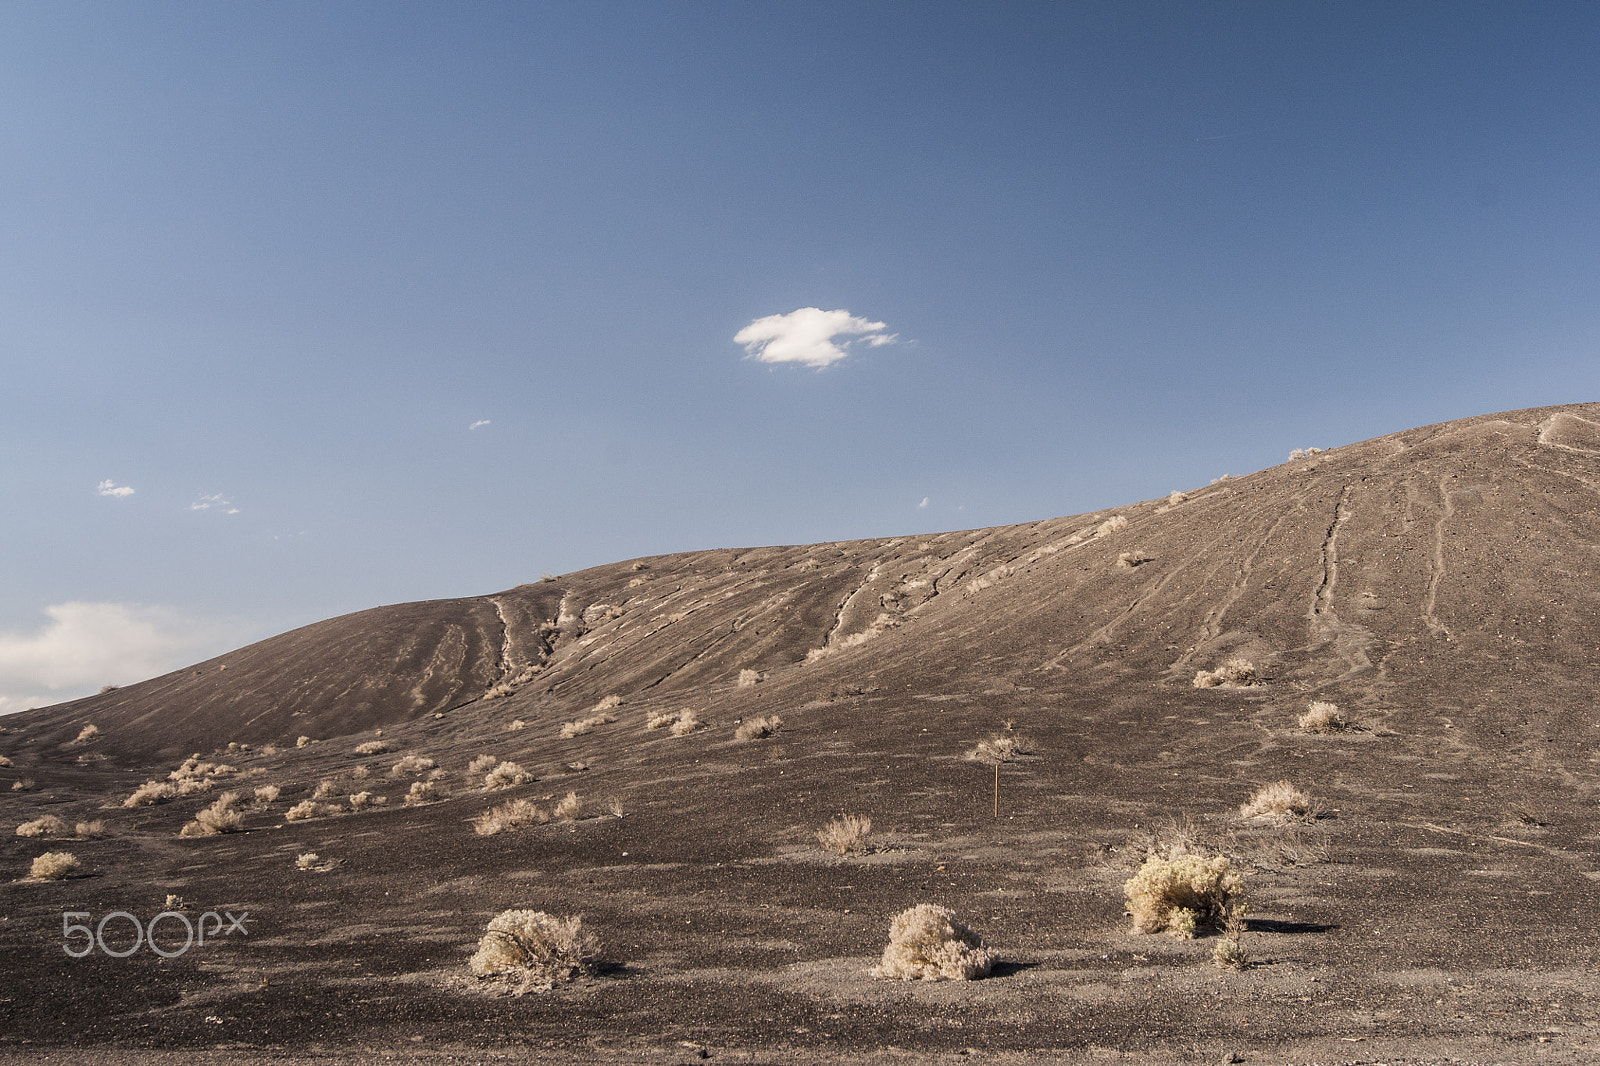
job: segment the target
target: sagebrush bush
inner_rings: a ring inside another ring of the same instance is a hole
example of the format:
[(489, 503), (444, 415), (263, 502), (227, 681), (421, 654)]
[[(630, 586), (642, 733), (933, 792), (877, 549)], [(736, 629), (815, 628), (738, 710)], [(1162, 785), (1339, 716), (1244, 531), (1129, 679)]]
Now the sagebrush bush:
[(0, 768), (9, 768), (14, 766), (13, 761), (8, 757), (0, 756)]
[(263, 804), (276, 801), (281, 793), (281, 787), (277, 785), (265, 785), (254, 788), (254, 798), (256, 803)]
[(81, 743), (94, 739), (100, 732), (98, 726), (93, 724), (87, 724), (81, 729), (74, 742)]
[(1136, 933), (1152, 933), (1164, 930), (1178, 937), (1191, 938), (1200, 927), (1215, 924), (1228, 913), (1228, 909), (1243, 898), (1242, 880), (1226, 856), (1212, 856), (1174, 851), (1165, 856), (1151, 855), (1123, 888)]
[(178, 793), (177, 787), (169, 782), (149, 780), (137, 788), (121, 805), (127, 808), (156, 804), (174, 798)]
[(484, 779), (485, 789), (494, 790), (517, 786), (533, 780), (533, 776), (516, 763), (511, 761), (502, 761), (488, 772)]
[(74, 836), (80, 839), (98, 839), (107, 835), (106, 822), (102, 819), (95, 819), (86, 821), (77, 821), (74, 827)]
[(743, 741), (766, 738), (776, 735), (781, 728), (782, 722), (781, 718), (776, 715), (758, 717), (742, 723), (736, 728), (735, 739)]
[(858, 852), (867, 850), (866, 842), (872, 827), (872, 819), (867, 816), (843, 815), (835, 818), (817, 831), (816, 836), (823, 849), (842, 855), (854, 851)]
[(1119, 554), (1116, 565), (1122, 569), (1134, 569), (1148, 562), (1153, 561), (1154, 557), (1143, 551), (1126, 551)]
[(1302, 731), (1314, 733), (1330, 733), (1339, 732), (1348, 728), (1348, 724), (1334, 703), (1323, 701), (1312, 701), (1308, 706), (1308, 710), (1297, 717), (1297, 724)]
[(413, 774), (434, 769), (436, 765), (435, 761), (430, 758), (413, 754), (403, 757), (390, 768), (390, 777), (397, 777), (407, 774)]
[(543, 824), (550, 820), (550, 815), (527, 799), (516, 799), (486, 811), (474, 818), (472, 822), (476, 834), (486, 836), (528, 825)]
[(34, 838), (65, 835), (68, 828), (67, 823), (57, 816), (48, 814), (39, 818), (19, 824), (16, 830), (16, 835), (21, 837)]
[(931, 904), (919, 904), (902, 912), (891, 921), (888, 944), (879, 965), (870, 971), (874, 977), (904, 980), (970, 980), (989, 975), (996, 957), (977, 933), (956, 919), (951, 909)]
[(1309, 818), (1313, 812), (1312, 802), (1307, 795), (1287, 780), (1281, 780), (1262, 787), (1240, 807), (1240, 816), (1249, 819), (1264, 819), (1282, 823), (1298, 818)]
[(1211, 671), (1201, 670), (1196, 673), (1192, 683), (1195, 688), (1225, 687), (1245, 687), (1260, 684), (1256, 666), (1249, 660), (1238, 656), (1230, 658), (1220, 666)]
[(482, 978), (509, 977), (519, 980), (518, 994), (531, 990), (548, 991), (556, 984), (594, 973), (602, 955), (602, 947), (597, 937), (583, 927), (581, 917), (559, 918), (541, 911), (508, 909), (491, 920), (469, 964), (472, 973)]
[(213, 835), (236, 831), (242, 827), (243, 817), (234, 807), (240, 796), (235, 792), (224, 792), (215, 802), (197, 812), (195, 819), (182, 827), (180, 835), (186, 837)]
[(506, 727), (508, 731), (518, 731), (526, 728), (526, 722), (521, 719), (516, 719), (511, 722)]
[(295, 863), (297, 869), (307, 871), (314, 869), (320, 860), (320, 856), (315, 852), (306, 852), (297, 855)]
[(337, 813), (340, 809), (337, 805), (320, 804), (311, 800), (305, 800), (289, 808), (285, 813), (285, 819), (289, 821), (306, 820), (326, 816), (333, 813)]
[(32, 860), (30, 871), (31, 877), (44, 880), (61, 879), (69, 876), (80, 868), (80, 861), (69, 852), (46, 852)]
[(349, 795), (349, 805), (352, 810), (360, 810), (375, 806), (385, 805), (387, 801), (386, 796), (376, 795), (369, 791), (362, 791)]
[(1101, 536), (1127, 528), (1128, 522), (1125, 516), (1119, 514), (1110, 516), (1099, 524), (1094, 531), (1096, 536)]
[(484, 772), (494, 767), (499, 760), (494, 755), (482, 754), (470, 761), (468, 768), (468, 774), (475, 774)]
[(566, 820), (575, 820), (582, 811), (584, 804), (581, 798), (573, 791), (569, 791), (565, 797), (554, 808), (555, 817)]
[(380, 740), (372, 740), (357, 745), (353, 752), (359, 755), (372, 755), (381, 754), (389, 751), (390, 747), (387, 742)]
[(765, 680), (766, 676), (763, 672), (753, 669), (740, 669), (737, 680), (737, 687), (743, 688), (752, 687)]
[(412, 782), (404, 801), (405, 805), (416, 805), (440, 801), (450, 796), (448, 788), (434, 780)]
[(36, 781), (32, 778), (20, 778), (12, 783), (11, 791), (32, 791), (36, 786)]
[(561, 730), (561, 737), (570, 739), (592, 732), (601, 725), (611, 723), (617, 720), (614, 716), (604, 713), (600, 713), (578, 720), (564, 723)]
[(340, 785), (335, 779), (322, 779), (317, 784), (312, 794), (312, 799), (324, 799), (343, 791)]
[(297, 737), (296, 746), (298, 748), (303, 748), (315, 742), (313, 739), (307, 735), (301, 735)]

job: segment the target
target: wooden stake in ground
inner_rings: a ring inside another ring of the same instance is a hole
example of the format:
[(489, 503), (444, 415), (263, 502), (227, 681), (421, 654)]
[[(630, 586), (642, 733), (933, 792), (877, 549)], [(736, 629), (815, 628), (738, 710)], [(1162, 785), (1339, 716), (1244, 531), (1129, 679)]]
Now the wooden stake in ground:
[(965, 759), (992, 766), (994, 770), (993, 789), (993, 802), (994, 818), (998, 821), (1000, 808), (999, 801), (1000, 765), (1033, 752), (1027, 741), (1008, 733), (980, 742), (976, 747), (965, 754)]

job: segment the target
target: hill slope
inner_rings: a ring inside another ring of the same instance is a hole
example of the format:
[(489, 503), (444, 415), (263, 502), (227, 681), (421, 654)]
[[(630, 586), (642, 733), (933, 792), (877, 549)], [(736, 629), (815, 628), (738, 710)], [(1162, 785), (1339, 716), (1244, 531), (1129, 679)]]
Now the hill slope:
[[(9, 884), (0, 958), (13, 983), (0, 1045), (209, 1048), (228, 1062), (256, 1052), (413, 1054), (419, 1037), (444, 1058), (488, 1049), (551, 1061), (680, 1061), (686, 1043), (752, 1062), (881, 1062), (979, 1047), (996, 1061), (1118, 1054), (1139, 1063), (1240, 1053), (1279, 1062), (1435, 1056), (1480, 1061), (1582, 1061), (1600, 1028), (1591, 946), (1600, 937), (1595, 680), (1600, 658), (1600, 404), (1470, 418), (1391, 435), (1115, 511), (986, 530), (835, 544), (698, 552), (620, 563), (481, 597), (379, 608), (309, 626), (145, 683), (5, 720), (0, 775), (0, 816), (108, 821), (104, 840), (6, 836), (0, 857), (20, 877), (36, 854), (67, 847), (83, 858), (87, 877)], [(1121, 886), (1147, 855), (1178, 847), (1224, 855), (1247, 877), (1251, 968), (1235, 974), (1209, 965), (1211, 942), (1131, 933)], [(489, 998), (464, 965), (491, 915), (511, 907), (583, 914), (608, 942), (609, 969), (544, 996)], [(258, 933), (174, 958), (70, 959), (60, 950), (62, 912), (157, 914), (175, 894), (199, 911), (250, 910)], [(894, 913), (919, 901), (947, 904), (985, 933), (1003, 960), (993, 979), (958, 986), (876, 981), (867, 974)], [(587, 805), (575, 816), (481, 837), (469, 821), (513, 797), (549, 810), (568, 792)], [(1238, 807), (1260, 786), (1285, 778), (1312, 795), (1317, 811), (1279, 824), (1242, 818)], [(817, 848), (815, 831), (840, 812), (872, 816), (877, 850), (838, 858)], [(152, 806), (123, 806), (135, 787), (197, 751), (216, 766), (182, 772), (200, 791)], [(240, 793), (241, 832), (181, 838), (179, 829), (226, 788)], [(963, 759), (979, 740), (1000, 735), (1033, 750), (994, 771)], [(1321, 734), (1296, 725), (1312, 701), (1335, 703), (1351, 727)], [(492, 789), (484, 760), (512, 760), (529, 780)], [(701, 725), (680, 735), (651, 725), (692, 713)], [(755, 717), (782, 719), (764, 737), (738, 734)], [(1235, 683), (1196, 687), (1220, 667)]]

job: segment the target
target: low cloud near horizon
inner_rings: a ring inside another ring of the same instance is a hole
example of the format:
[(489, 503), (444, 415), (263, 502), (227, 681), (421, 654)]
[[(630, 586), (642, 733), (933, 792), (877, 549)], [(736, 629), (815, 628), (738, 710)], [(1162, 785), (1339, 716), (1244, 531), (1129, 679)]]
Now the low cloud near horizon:
[[(734, 342), (744, 346), (748, 357), (764, 363), (798, 363), (820, 369), (845, 358), (852, 344), (864, 340), (870, 348), (895, 343), (899, 335), (884, 333), (886, 323), (868, 321), (842, 309), (827, 311), (814, 307), (807, 307), (785, 314), (773, 315), (756, 319), (734, 336)], [(834, 340), (838, 337), (851, 338), (840, 342)]]
[(174, 609), (121, 603), (76, 601), (48, 606), (44, 612), (49, 621), (33, 632), (0, 632), (0, 715), (92, 695), (106, 684), (122, 685), (148, 679), (238, 646), (245, 634), (243, 626), (188, 616)]

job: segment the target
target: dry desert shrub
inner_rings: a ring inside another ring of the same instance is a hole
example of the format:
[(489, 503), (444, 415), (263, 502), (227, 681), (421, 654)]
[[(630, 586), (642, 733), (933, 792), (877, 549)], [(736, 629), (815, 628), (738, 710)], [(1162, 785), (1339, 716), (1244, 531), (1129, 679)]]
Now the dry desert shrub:
[(1255, 685), (1260, 683), (1255, 665), (1249, 660), (1238, 656), (1229, 659), (1213, 671), (1199, 670), (1191, 683), (1197, 688), (1226, 687), (1242, 687)]
[(1304, 458), (1308, 458), (1313, 455), (1321, 453), (1324, 449), (1317, 447), (1308, 447), (1301, 449), (1293, 449), (1289, 454), (1289, 461), (1292, 461)]
[(126, 808), (153, 805), (168, 800), (176, 796), (178, 792), (177, 787), (169, 782), (148, 780), (131, 794), (121, 805)]
[(57, 816), (48, 814), (39, 818), (19, 824), (16, 830), (16, 835), (21, 837), (34, 838), (49, 836), (61, 836), (66, 834), (68, 828), (67, 823)]
[(484, 779), (484, 788), (491, 790), (496, 790), (520, 785), (533, 780), (533, 776), (516, 763), (511, 761), (505, 761), (500, 763), (487, 773)]
[(873, 977), (904, 980), (970, 980), (985, 976), (991, 971), (995, 957), (978, 934), (956, 919), (952, 910), (932, 904), (919, 904), (898, 914), (890, 924), (889, 943), (878, 966), (869, 971)]
[(563, 738), (569, 739), (592, 732), (600, 725), (616, 722), (616, 718), (610, 714), (600, 713), (578, 720), (564, 723), (560, 733)]
[(622, 704), (622, 699), (619, 695), (611, 694), (600, 700), (591, 710), (591, 714), (602, 714), (618, 707)]
[(1217, 924), (1243, 897), (1242, 879), (1232, 868), (1229, 858), (1181, 852), (1173, 848), (1166, 857), (1152, 854), (1125, 884), (1124, 889), (1135, 933), (1152, 933), (1164, 930), (1177, 937), (1192, 938), (1200, 927)]
[(296, 746), (298, 748), (303, 748), (315, 742), (313, 739), (307, 735), (301, 735), (297, 737)]
[(180, 836), (189, 837), (215, 835), (236, 831), (242, 827), (243, 817), (233, 806), (240, 798), (237, 792), (225, 792), (209, 806), (197, 812), (195, 819), (181, 827)]
[(974, 748), (965, 753), (964, 759), (988, 765), (993, 765), (1012, 761), (1021, 756), (1032, 754), (1034, 750), (1032, 743), (1026, 738), (1010, 734), (1002, 734), (978, 743)]
[(338, 782), (333, 779), (322, 779), (317, 784), (312, 795), (312, 799), (324, 799), (342, 791)]
[(406, 805), (417, 805), (440, 801), (449, 797), (449, 789), (435, 780), (413, 782), (404, 800)]
[(474, 818), (472, 822), (476, 834), (486, 836), (528, 825), (545, 824), (550, 820), (550, 815), (527, 799), (516, 799), (486, 811)]
[(77, 821), (74, 827), (74, 836), (79, 839), (97, 839), (105, 837), (108, 833), (106, 823), (103, 819), (96, 819), (85, 821)]
[(1334, 703), (1322, 701), (1312, 701), (1308, 706), (1308, 710), (1297, 717), (1297, 724), (1302, 731), (1313, 733), (1332, 733), (1344, 731), (1348, 728), (1348, 724)]
[(91, 724), (86, 724), (80, 731), (75, 739), (74, 743), (83, 743), (91, 740), (98, 736), (100, 731), (97, 725)]
[(360, 743), (354, 750), (355, 754), (362, 755), (373, 755), (385, 753), (390, 750), (388, 743), (379, 739)]
[(363, 780), (369, 777), (371, 772), (368, 766), (364, 764), (359, 764), (351, 769), (348, 773), (349, 778), (359, 780)]
[(554, 814), (556, 818), (564, 820), (575, 820), (583, 809), (583, 800), (573, 791), (569, 791), (565, 797), (554, 807)]
[(281, 793), (281, 787), (276, 785), (265, 785), (254, 788), (254, 799), (257, 804), (264, 804), (276, 801)]
[(701, 727), (703, 724), (694, 710), (668, 712), (652, 715), (647, 722), (647, 729), (652, 730), (668, 728), (673, 736), (684, 736)]
[(867, 841), (873, 821), (867, 816), (843, 815), (835, 818), (815, 834), (823, 850), (843, 855), (853, 851), (862, 852), (868, 850)]
[(1127, 528), (1128, 522), (1125, 516), (1119, 514), (1110, 516), (1099, 524), (1094, 531), (1094, 535), (1101, 536)]
[(498, 761), (497, 757), (489, 754), (482, 754), (470, 761), (467, 769), (469, 774), (476, 774), (484, 772), (494, 767)]
[(742, 741), (767, 738), (776, 735), (783, 725), (780, 717), (776, 715), (758, 717), (740, 724), (735, 731), (735, 739)]
[(295, 862), (296, 868), (303, 871), (308, 871), (314, 869), (320, 861), (320, 856), (314, 852), (305, 852), (297, 855)]
[(352, 810), (360, 810), (375, 806), (385, 805), (387, 801), (387, 796), (375, 795), (369, 791), (362, 791), (349, 795), (349, 805)]
[(544, 912), (529, 910), (507, 910), (491, 920), (469, 964), (472, 973), (482, 978), (505, 977), (519, 979), (518, 995), (530, 990), (547, 991), (556, 984), (594, 973), (603, 952), (598, 938), (583, 928), (581, 917), (558, 918)]
[(391, 768), (389, 773), (390, 777), (399, 777), (406, 774), (413, 774), (434, 769), (436, 765), (434, 760), (425, 756), (407, 755), (395, 763)]
[(526, 728), (526, 722), (521, 719), (516, 719), (511, 722), (506, 727), (508, 731), (518, 731)]
[(1240, 809), (1240, 818), (1269, 820), (1278, 823), (1284, 823), (1297, 819), (1308, 819), (1313, 816), (1313, 805), (1309, 797), (1287, 780), (1281, 780), (1260, 788)]
[(311, 800), (305, 800), (289, 808), (285, 814), (285, 819), (289, 821), (308, 820), (336, 813), (341, 809), (336, 805), (320, 804)]
[(744, 688), (753, 687), (763, 681), (766, 676), (763, 672), (753, 669), (742, 669), (739, 673), (737, 680), (737, 687)]
[(30, 876), (36, 879), (47, 880), (62, 879), (69, 876), (79, 869), (81, 864), (75, 856), (67, 852), (46, 852), (33, 859), (30, 870)]
[(610, 813), (615, 817), (619, 819), (625, 816), (625, 806), (623, 800), (617, 797), (611, 797), (607, 803), (607, 807)]
[(32, 778), (21, 778), (13, 782), (11, 789), (13, 791), (32, 791), (36, 786), (36, 781)]
[(14, 764), (10, 757), (0, 756), (0, 768), (11, 768)]
[(1116, 565), (1121, 569), (1132, 570), (1148, 562), (1153, 561), (1154, 557), (1143, 551), (1126, 551), (1119, 554)]
[(177, 787), (178, 796), (189, 796), (211, 791), (214, 782), (208, 778), (189, 777), (179, 781)]

